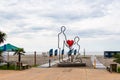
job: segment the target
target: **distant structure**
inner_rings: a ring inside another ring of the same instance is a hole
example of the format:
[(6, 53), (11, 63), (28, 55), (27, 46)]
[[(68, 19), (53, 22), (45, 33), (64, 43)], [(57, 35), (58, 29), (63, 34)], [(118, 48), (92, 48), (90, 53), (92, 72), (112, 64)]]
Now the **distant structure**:
[(104, 58), (112, 58), (114, 55), (119, 54), (120, 54), (120, 51), (104, 51)]

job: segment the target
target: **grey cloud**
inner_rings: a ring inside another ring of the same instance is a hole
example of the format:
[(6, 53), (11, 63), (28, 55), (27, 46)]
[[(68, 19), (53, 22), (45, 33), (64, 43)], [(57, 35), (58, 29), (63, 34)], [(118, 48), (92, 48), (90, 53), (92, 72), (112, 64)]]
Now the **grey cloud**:
[[(30, 23), (24, 22), (25, 21), (19, 23), (21, 24), (17, 24), (15, 25), (20, 28), (17, 29), (21, 29), (21, 26), (23, 30), (19, 30), (11, 31), (11, 34), (20, 34), (32, 32), (38, 32), (42, 30), (60, 31), (57, 28), (61, 26), (56, 26), (57, 23), (64, 24), (68, 24), (79, 20), (79, 21), (87, 18), (91, 18), (103, 17), (107, 15), (104, 11), (107, 6), (107, 5), (111, 4), (113, 0), (79, 0), (62, 0), (58, 1), (54, 0), (53, 1), (45, 0), (40, 0), (42, 1), (36, 0), (37, 1), (31, 0), (22, 0), (18, 1), (18, 0), (13, 1), (15, 0), (8, 2), (7, 0), (5, 1), (3, 6), (5, 5), (8, 6), (8, 11), (6, 6), (5, 8), (4, 6), (5, 12), (0, 11), (0, 18), (8, 19), (9, 21), (13, 19), (19, 20), (22, 19), (26, 18), (27, 19), (34, 17), (34, 18), (41, 19), (41, 17), (46, 19), (47, 21), (48, 17), (52, 22), (53, 19), (53, 23), (56, 25), (51, 25), (45, 26), (44, 24), (39, 26), (34, 23), (35, 24), (30, 25)], [(82, 36), (87, 36), (104, 35), (111, 35), (111, 33), (106, 31), (102, 30), (87, 30), (83, 31), (77, 31), (76, 35), (77, 34), (78, 34)], [(83, 5), (86, 5), (91, 8), (90, 12), (87, 13), (87, 11), (85, 12), (80, 9), (79, 10), (79, 6), (82, 1)], [(74, 11), (74, 7), (75, 9), (77, 6), (78, 10)], [(112, 33), (117, 35), (120, 33)], [(27, 26), (28, 26), (28, 28), (24, 27)]]
[(41, 27), (36, 27), (32, 26), (34, 27), (30, 29), (36, 31), (44, 30), (47, 28)]
[(88, 30), (90, 29), (86, 30), (78, 31), (76, 31), (73, 33), (79, 35), (81, 37), (99, 37), (108, 36), (115, 35), (113, 36), (118, 35), (119, 37), (120, 33), (120, 32), (113, 32), (105, 30), (95, 29)]
[(87, 4), (90, 4), (94, 6), (107, 5), (111, 4), (113, 1), (114, 0), (83, 0), (81, 1)]
[(13, 13), (0, 11), (0, 18), (9, 20), (16, 19), (22, 19), (23, 17), (19, 15), (14, 13), (13, 11)]
[[(77, 12), (74, 12), (74, 10), (71, 6), (72, 5), (76, 5), (74, 4), (78, 5), (75, 7), (80, 7), (78, 6), (80, 5), (75, 3), (80, 3), (80, 1), (79, 0), (73, 1), (50, 1), (46, 0), (46, 5), (47, 5), (49, 6), (44, 6), (43, 4), (45, 4), (45, 1), (36, 1), (39, 3), (35, 5), (39, 5), (39, 4), (43, 3), (42, 5), (43, 6), (38, 6), (37, 10), (35, 6), (34, 6), (29, 8), (33, 8), (31, 9), (27, 8), (29, 7), (20, 8), (23, 10), (16, 9), (11, 15), (9, 12), (9, 15), (5, 13), (5, 15), (2, 15), (6, 18), (11, 19), (17, 18), (21, 18), (21, 16), (20, 15), (16, 15), (20, 12), (18, 11), (22, 12), (20, 14), (24, 13), (22, 14), (27, 15), (22, 17), (26, 17), (28, 15), (35, 15), (39, 17), (49, 17), (53, 19), (57, 22), (70, 22), (75, 21), (79, 19), (80, 20), (85, 18), (94, 17), (100, 17), (104, 15), (104, 14), (101, 10), (101, 8), (99, 8), (99, 5), (95, 5), (94, 8), (96, 7), (96, 9), (90, 13), (85, 14), (81, 12), (81, 10)], [(27, 6), (30, 6), (31, 3), (31, 7), (32, 5), (32, 3), (35, 4), (33, 3), (37, 3), (32, 1), (33, 0), (29, 1), (25, 1), (23, 0), (19, 2), (15, 1), (15, 3), (13, 0), (13, 3), (8, 3), (11, 4), (19, 4), (19, 5), (23, 3), (25, 4), (25, 2)], [(13, 10), (10, 11), (12, 12), (14, 9), (14, 7), (12, 7), (12, 5), (10, 5), (8, 6), (12, 8), (11, 9), (13, 8)], [(70, 9), (71, 9), (70, 11), (66, 9), (63, 8), (66, 8), (67, 6), (68, 8), (71, 7)], [(49, 9), (49, 7), (51, 7), (52, 5), (52, 8)], [(57, 4), (57, 3), (61, 3), (62, 4)], [(40, 9), (41, 8), (43, 9)]]
[(57, 13), (59, 14), (55, 13), (51, 14), (46, 14), (45, 17), (49, 17), (56, 21), (57, 22), (65, 23), (69, 23), (74, 21), (78, 21), (79, 19), (79, 21), (87, 18), (91, 18), (102, 17), (106, 15), (102, 12), (98, 10), (96, 11), (95, 11), (91, 13), (86, 15), (86, 14), (72, 13), (61, 13), (63, 14)]
[[(21, 35), (28, 36), (28, 34), (30, 38), (30, 36), (33, 37), (31, 36), (35, 37), (32, 35), (30, 34), (39, 34), (37, 33), (41, 34), (39, 33), (45, 30), (46, 32), (46, 34), (43, 34), (43, 36), (46, 36), (47, 34), (47, 30), (48, 31), (56, 32), (57, 28), (55, 27), (45, 27), (37, 26), (33, 26), (29, 28), (23, 27), (22, 28), (20, 27), (15, 30), (10, 31), (9, 34), (19, 36), (17, 35)], [(53, 34), (53, 36), (54, 36), (54, 35)]]

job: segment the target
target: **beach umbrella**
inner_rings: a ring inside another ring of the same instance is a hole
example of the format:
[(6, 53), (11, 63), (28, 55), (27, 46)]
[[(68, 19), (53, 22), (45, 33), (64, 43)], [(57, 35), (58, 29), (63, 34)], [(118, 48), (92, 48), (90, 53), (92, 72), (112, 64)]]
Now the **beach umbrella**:
[(19, 50), (19, 48), (13, 45), (8, 43), (9, 44), (4, 44), (4, 45), (0, 47), (0, 51), (6, 51), (13, 52), (17, 50), (18, 48)]
[(9, 52), (14, 52), (19, 49), (19, 48), (13, 45), (8, 43), (9, 44), (4, 44), (4, 45), (0, 47), (0, 51), (4, 52), (8, 52), (7, 56), (6, 53), (3, 54), (4, 58), (5, 61), (9, 61)]

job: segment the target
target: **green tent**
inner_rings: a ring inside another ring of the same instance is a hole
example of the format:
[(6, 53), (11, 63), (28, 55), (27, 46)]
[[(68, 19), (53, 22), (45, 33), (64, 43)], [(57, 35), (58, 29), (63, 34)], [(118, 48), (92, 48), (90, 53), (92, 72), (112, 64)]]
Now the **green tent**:
[(4, 45), (0, 47), (0, 51), (14, 51), (18, 49), (19, 49), (19, 48), (15, 46), (8, 43), (9, 44), (4, 44)]

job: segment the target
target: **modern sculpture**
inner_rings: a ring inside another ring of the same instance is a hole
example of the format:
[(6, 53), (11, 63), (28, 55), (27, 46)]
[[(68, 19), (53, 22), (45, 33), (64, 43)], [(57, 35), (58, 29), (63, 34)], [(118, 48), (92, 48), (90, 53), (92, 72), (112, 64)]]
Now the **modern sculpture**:
[[(64, 51), (65, 42), (67, 39), (66, 34), (64, 33), (66, 29), (66, 27), (64, 26), (61, 27), (61, 31), (62, 32), (58, 33), (58, 43), (59, 55), (59, 63), (60, 61), (60, 55), (61, 57), (60, 53), (62, 53), (62, 59), (63, 57), (63, 53), (64, 55), (63, 51)], [(61, 37), (63, 38), (60, 38)]]
[[(58, 33), (58, 42), (59, 56), (59, 61), (60, 63), (58, 63), (58, 66), (63, 67), (67, 67), (82, 66), (86, 66), (86, 64), (81, 62), (83, 61), (82, 60), (80, 56), (81, 56), (79, 50), (80, 52), (80, 47), (79, 42), (80, 38), (77, 36), (73, 39), (75, 40), (67, 40), (66, 34), (65, 33), (66, 27), (64, 26), (61, 27), (61, 31), (62, 32)], [(65, 46), (69, 48), (68, 55), (68, 60), (67, 61), (63, 61), (63, 57), (65, 50), (64, 52), (64, 48)], [(60, 61), (61, 55), (62, 57), (62, 62)], [(61, 37), (62, 35), (62, 39)], [(73, 60), (74, 58), (74, 62)]]

